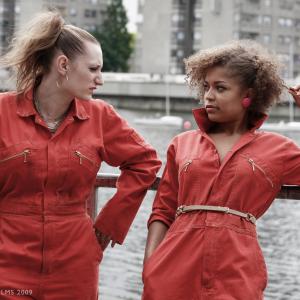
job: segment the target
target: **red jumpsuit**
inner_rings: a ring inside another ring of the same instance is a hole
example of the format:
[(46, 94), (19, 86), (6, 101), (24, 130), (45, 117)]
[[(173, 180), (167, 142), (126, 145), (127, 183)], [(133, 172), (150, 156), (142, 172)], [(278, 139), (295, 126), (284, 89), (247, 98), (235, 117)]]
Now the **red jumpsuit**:
[(261, 300), (267, 283), (267, 272), (262, 252), (258, 243), (255, 226), (244, 218), (217, 212), (192, 212), (183, 214), (175, 218), (176, 208), (181, 205), (206, 205), (221, 206), (252, 214), (258, 219), (268, 209), (283, 184), (300, 184), (300, 148), (289, 139), (278, 134), (255, 131), (263, 122), (263, 118), (237, 142), (221, 163), (213, 142), (206, 132), (211, 124), (204, 109), (196, 109), (193, 113), (200, 129), (180, 134), (174, 138), (168, 150), (166, 167), (153, 206), (153, 211), (148, 223), (155, 221), (161, 221), (169, 227), (165, 238), (146, 262), (143, 273), (144, 287), (143, 300)]
[(94, 234), (93, 223), (86, 211), (86, 200), (92, 192), (98, 170), (102, 161), (114, 166), (120, 166), (121, 172), (116, 193), (99, 214), (94, 225), (101, 231), (111, 236), (113, 240), (122, 243), (135, 216), (148, 187), (154, 180), (160, 165), (155, 152), (114, 110), (111, 106), (100, 100), (90, 101), (75, 99), (72, 103), (67, 116), (55, 134), (51, 134), (43, 121), (34, 109), (31, 91), (24, 95), (17, 96), (13, 93), (1, 94), (0, 99), (0, 299), (73, 300), (97, 300), (98, 278), (98, 267), (102, 257), (102, 252)]

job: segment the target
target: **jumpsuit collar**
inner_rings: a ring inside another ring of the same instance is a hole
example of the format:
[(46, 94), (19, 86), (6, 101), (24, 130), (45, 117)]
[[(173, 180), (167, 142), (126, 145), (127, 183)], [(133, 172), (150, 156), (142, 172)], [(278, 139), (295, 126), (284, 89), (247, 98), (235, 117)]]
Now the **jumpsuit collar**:
[[(33, 89), (32, 89), (24, 93), (24, 97), (21, 93), (17, 99), (17, 114), (22, 117), (28, 117), (37, 115), (37, 111), (35, 109), (33, 102)], [(84, 100), (80, 100), (76, 98), (71, 102), (70, 115), (84, 121), (90, 117), (83, 104), (82, 101), (86, 101)]]
[[(209, 119), (206, 111), (205, 108), (197, 108), (192, 110), (194, 117), (195, 120), (198, 126), (201, 131), (206, 133), (214, 123), (211, 121)], [(260, 128), (261, 126), (267, 118), (268, 117), (266, 114), (262, 113), (261, 116), (254, 124), (250, 129), (249, 131), (253, 133), (256, 129)]]

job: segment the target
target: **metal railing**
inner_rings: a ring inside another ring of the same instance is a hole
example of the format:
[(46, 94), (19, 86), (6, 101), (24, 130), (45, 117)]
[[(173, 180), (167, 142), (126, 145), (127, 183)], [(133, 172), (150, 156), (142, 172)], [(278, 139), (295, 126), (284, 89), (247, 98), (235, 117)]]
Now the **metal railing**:
[[(111, 188), (116, 188), (116, 183), (119, 176), (118, 174), (101, 173), (97, 175), (96, 182), (94, 188), (94, 190), (91, 196), (89, 206), (88, 204), (88, 209), (89, 213), (93, 219), (95, 218), (96, 214), (96, 204), (98, 201), (99, 194), (98, 193), (98, 188), (104, 188), (102, 187)], [(300, 200), (300, 186), (294, 185), (283, 185), (281, 189), (276, 198), (282, 199), (293, 200)], [(161, 178), (157, 177), (156, 179), (149, 189), (152, 190), (157, 190), (157, 188), (159, 184)]]

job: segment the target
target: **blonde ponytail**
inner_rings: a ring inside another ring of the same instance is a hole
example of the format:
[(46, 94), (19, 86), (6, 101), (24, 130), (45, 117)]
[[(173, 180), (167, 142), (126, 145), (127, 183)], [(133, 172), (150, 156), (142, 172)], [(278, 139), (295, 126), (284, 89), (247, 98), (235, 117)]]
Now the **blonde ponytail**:
[(0, 58), (0, 66), (13, 69), (16, 82), (16, 88), (18, 93), (23, 93), (36, 85), (41, 79), (43, 75), (49, 72), (52, 60), (57, 50), (61, 50), (69, 59), (73, 59), (76, 55), (84, 52), (84, 41), (87, 40), (98, 43), (96, 39), (90, 34), (84, 30), (71, 25), (66, 25), (63, 19), (59, 13), (50, 11), (39, 14), (28, 23), (26, 27), (17, 32), (11, 42), (8, 52)]

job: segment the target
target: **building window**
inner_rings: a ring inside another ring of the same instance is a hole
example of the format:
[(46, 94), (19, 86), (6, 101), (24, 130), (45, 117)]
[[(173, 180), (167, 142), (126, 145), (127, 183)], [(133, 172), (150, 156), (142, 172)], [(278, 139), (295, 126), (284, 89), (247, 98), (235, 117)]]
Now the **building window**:
[(271, 0), (265, 0), (264, 3), (266, 7), (270, 7), (271, 5)]
[(209, 1), (210, 5), (210, 9), (212, 13), (216, 14), (220, 14), (221, 12), (222, 6), (221, 6), (222, 4), (220, 0), (211, 0)]
[(196, 41), (201, 41), (202, 37), (202, 34), (199, 32), (194, 32), (193, 39)]
[(235, 22), (239, 22), (241, 18), (240, 19), (240, 15), (241, 14), (237, 13), (235, 14), (234, 15), (234, 20)]
[(298, 36), (295, 40), (295, 45), (299, 47), (300, 47), (300, 39)]
[(266, 25), (270, 26), (272, 22), (272, 17), (268, 15), (264, 15), (262, 18), (262, 21), (264, 25)]
[(269, 34), (265, 34), (264, 36), (263, 34), (262, 40), (263, 38), (263, 43), (266, 44), (270, 44), (271, 40), (271, 36)]
[(278, 22), (279, 26), (284, 27), (288, 27), (288, 28), (293, 26), (293, 20), (289, 18), (285, 18), (281, 17), (279, 19), (278, 17)]
[(288, 0), (281, 0), (279, 3), (280, 10), (281, 9), (288, 10), (292, 10), (293, 8), (294, 1)]
[(21, 6), (17, 5), (15, 7), (15, 14), (20, 14), (20, 7)]
[(70, 8), (70, 12), (69, 10), (70, 16), (76, 16), (77, 14), (77, 10), (74, 8)]
[(86, 9), (84, 12), (84, 16), (88, 18), (96, 18), (97, 12), (98, 11), (94, 10)]
[(281, 45), (287, 45), (291, 44), (292, 40), (292, 37), (291, 36), (279, 35), (278, 38), (278, 43)]
[(177, 35), (177, 40), (181, 41), (184, 40), (185, 37), (184, 32), (178, 32)]
[(296, 19), (295, 18), (294, 23), (295, 28), (299, 30), (300, 28), (300, 19)]

